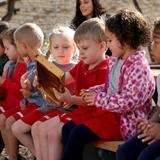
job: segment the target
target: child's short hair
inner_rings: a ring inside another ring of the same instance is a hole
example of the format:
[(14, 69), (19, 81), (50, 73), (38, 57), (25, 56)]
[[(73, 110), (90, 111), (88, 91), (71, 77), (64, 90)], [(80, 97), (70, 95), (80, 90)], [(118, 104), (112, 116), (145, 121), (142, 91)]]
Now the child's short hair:
[(15, 32), (14, 37), (17, 42), (22, 42), (26, 43), (29, 47), (33, 49), (36, 48), (41, 48), (43, 44), (44, 36), (44, 35), (40, 27), (37, 25), (33, 23), (28, 23), (21, 25)]
[[(74, 30), (67, 26), (62, 25), (58, 25), (54, 27), (51, 34), (49, 35), (49, 50), (50, 48), (52, 44), (52, 37), (56, 35), (62, 35), (67, 36), (70, 40), (74, 42), (74, 37), (75, 31)], [(48, 58), (50, 54), (50, 51), (48, 50), (46, 54), (46, 58)]]
[(89, 39), (93, 39), (100, 42), (104, 41), (107, 42), (107, 39), (105, 33), (105, 26), (104, 21), (98, 18), (91, 18), (91, 19), (84, 21), (77, 29), (75, 33), (75, 37), (74, 38), (75, 42), (79, 42), (80, 40)]
[(155, 37), (160, 38), (160, 17), (156, 20), (155, 20), (154, 24), (153, 33), (153, 39)]
[(75, 31), (67, 26), (59, 25), (58, 25), (54, 28), (53, 28), (52, 32), (49, 36), (49, 45), (51, 45), (52, 40), (51, 40), (54, 35), (64, 35), (68, 37), (70, 39), (74, 41), (74, 37)]
[[(9, 29), (8, 23), (6, 22), (0, 22), (0, 35), (2, 34), (2, 32), (7, 31), (5, 30)], [(0, 36), (0, 45), (3, 47), (4, 47), (1, 36)]]
[(135, 49), (136, 49), (141, 46), (146, 46), (150, 43), (151, 39), (151, 29), (149, 24), (139, 12), (137, 11), (125, 9), (123, 10), (118, 11), (118, 13), (110, 17), (105, 20), (106, 29), (107, 29), (111, 32), (117, 37), (119, 41), (122, 45), (126, 44)]
[(2, 32), (1, 36), (0, 36), (3, 41), (4, 39), (9, 41), (12, 45), (17, 46), (15, 44), (14, 37), (14, 33), (16, 30), (16, 28), (11, 28), (13, 29), (9, 29), (3, 32)]

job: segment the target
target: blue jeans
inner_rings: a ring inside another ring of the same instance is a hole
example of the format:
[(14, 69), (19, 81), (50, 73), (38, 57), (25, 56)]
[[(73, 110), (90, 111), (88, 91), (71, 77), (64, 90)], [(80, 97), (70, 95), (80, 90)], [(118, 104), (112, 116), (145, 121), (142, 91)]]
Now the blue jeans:
[(159, 140), (155, 142), (150, 145), (149, 145), (146, 143), (140, 142), (142, 141), (138, 139), (137, 135), (131, 138), (119, 147), (116, 154), (117, 158), (117, 160), (160, 160), (160, 140)]
[(61, 160), (82, 160), (83, 150), (84, 146), (86, 143), (95, 142), (99, 140), (100, 140), (100, 138), (86, 126), (82, 124), (81, 125), (77, 125), (72, 121), (70, 121), (64, 125), (62, 129), (62, 142), (64, 145), (64, 150), (63, 155)]

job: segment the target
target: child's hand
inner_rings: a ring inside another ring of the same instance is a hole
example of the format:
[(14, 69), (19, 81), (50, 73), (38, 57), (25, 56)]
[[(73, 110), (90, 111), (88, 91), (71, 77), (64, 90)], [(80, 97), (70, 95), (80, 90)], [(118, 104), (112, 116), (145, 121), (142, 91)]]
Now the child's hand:
[(65, 103), (71, 104), (72, 95), (71, 95), (69, 90), (66, 88), (65, 87), (65, 92), (63, 93), (58, 92), (54, 87), (53, 89), (54, 93), (57, 99), (62, 102), (67, 102)]
[(22, 110), (26, 109), (26, 105), (24, 101), (25, 100), (21, 100), (20, 102), (20, 106), (21, 110)]
[(71, 104), (69, 104), (65, 102), (63, 104), (63, 108), (67, 108), (66, 109), (71, 107)]
[(143, 141), (141, 142), (148, 142), (148, 144), (151, 144), (157, 140), (159, 140), (160, 138), (160, 124), (158, 123), (153, 122), (148, 124), (146, 132), (144, 132), (137, 137)]
[(34, 78), (33, 85), (35, 88), (39, 85), (38, 80), (36, 75)]
[(27, 72), (21, 76), (21, 82), (20, 80), (21, 84), (21, 87), (24, 89), (31, 89), (31, 83), (28, 79), (29, 72)]
[(136, 119), (136, 120), (138, 124), (138, 129), (142, 132), (146, 132), (148, 129), (149, 125), (149, 121), (148, 120), (140, 119)]
[(20, 90), (22, 93), (24, 98), (27, 98), (31, 96), (32, 94), (32, 92), (30, 90), (26, 89), (20, 89)]
[(85, 97), (86, 94), (90, 92), (89, 91), (88, 89), (82, 89), (81, 88), (80, 95), (82, 98)]
[(92, 92), (87, 92), (89, 93), (85, 93), (82, 97), (83, 99), (87, 104), (88, 105), (94, 105), (95, 97), (96, 97), (96, 93)]
[(160, 124), (158, 123), (153, 122), (155, 123), (150, 123), (150, 127), (148, 131), (148, 135), (149, 134), (151, 138), (148, 142), (148, 144), (151, 144), (158, 140), (160, 140)]

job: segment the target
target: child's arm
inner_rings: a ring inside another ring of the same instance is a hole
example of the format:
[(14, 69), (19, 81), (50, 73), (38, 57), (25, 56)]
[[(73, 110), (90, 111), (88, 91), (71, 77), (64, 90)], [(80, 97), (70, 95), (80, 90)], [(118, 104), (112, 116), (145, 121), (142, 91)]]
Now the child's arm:
[[(136, 66), (136, 68), (132, 70), (132, 71), (128, 77), (123, 85), (123, 89), (121, 93), (110, 94), (104, 93), (106, 92), (101, 92), (95, 95), (93, 95), (94, 97), (93, 103), (98, 107), (101, 107), (112, 112), (122, 113), (132, 111), (138, 107), (143, 105), (148, 99), (148, 97), (151, 97), (154, 91), (154, 82), (148, 81), (148, 76), (150, 75), (144, 74), (147, 71), (143, 70), (142, 70), (141, 66)], [(138, 70), (138, 73), (136, 73), (136, 70)], [(92, 99), (93, 99), (92, 95), (91, 98)]]
[(65, 85), (67, 85), (73, 83), (75, 81), (71, 74), (68, 72), (66, 72), (65, 75)]
[(0, 85), (4, 83), (3, 82), (7, 79), (7, 70), (4, 70), (0, 79)]
[(69, 90), (66, 88), (65, 87), (65, 92), (63, 93), (61, 93), (54, 89), (54, 91), (56, 98), (62, 102), (65, 102), (71, 105), (75, 104), (76, 105), (84, 105), (85, 103), (82, 98), (83, 97), (72, 95), (71, 95)]

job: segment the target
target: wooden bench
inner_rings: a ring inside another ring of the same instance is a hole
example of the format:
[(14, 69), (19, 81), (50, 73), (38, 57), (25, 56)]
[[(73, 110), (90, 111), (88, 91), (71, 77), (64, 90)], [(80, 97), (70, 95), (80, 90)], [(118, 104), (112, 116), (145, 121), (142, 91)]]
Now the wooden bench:
[(119, 145), (125, 142), (123, 141), (107, 141), (101, 144), (95, 144), (96, 147), (102, 149), (114, 152), (116, 152)]

